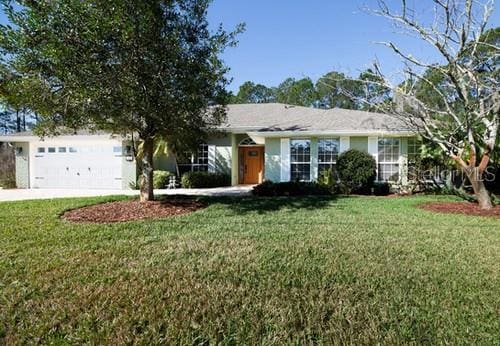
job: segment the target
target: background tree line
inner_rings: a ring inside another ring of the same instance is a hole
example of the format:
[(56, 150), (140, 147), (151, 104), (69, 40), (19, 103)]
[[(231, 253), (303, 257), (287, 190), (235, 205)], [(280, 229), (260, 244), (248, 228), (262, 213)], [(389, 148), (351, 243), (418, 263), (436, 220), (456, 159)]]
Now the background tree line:
[(371, 108), (367, 103), (359, 100), (365, 99), (369, 99), (375, 102), (390, 102), (391, 98), (387, 89), (381, 88), (378, 84), (379, 80), (373, 71), (369, 69), (360, 73), (358, 77), (353, 78), (343, 73), (335, 71), (328, 72), (320, 78), (315, 84), (312, 79), (307, 77), (301, 79), (287, 78), (276, 87), (270, 87), (250, 81), (243, 83), (236, 94), (232, 95), (231, 102), (236, 104), (253, 103), (272, 103), (274, 102), (307, 107), (312, 107), (325, 109), (338, 108), (361, 110), (370, 110)]

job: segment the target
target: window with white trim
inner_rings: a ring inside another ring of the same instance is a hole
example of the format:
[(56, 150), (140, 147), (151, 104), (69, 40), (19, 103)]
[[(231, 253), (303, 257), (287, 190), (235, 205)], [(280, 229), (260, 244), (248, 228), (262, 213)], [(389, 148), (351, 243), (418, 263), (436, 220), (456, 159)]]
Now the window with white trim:
[(311, 149), (310, 140), (301, 139), (299, 140), (290, 140), (290, 153), (291, 175), (291, 181), (310, 181), (311, 163)]
[(194, 154), (189, 153), (185, 153), (185, 160), (179, 160), (178, 165), (181, 176), (184, 173), (189, 172), (204, 171), (208, 171), (208, 145), (204, 143), (200, 144), (196, 153)]
[(399, 162), (400, 146), (400, 142), (399, 138), (379, 138), (378, 143), (378, 181), (390, 181), (395, 182), (399, 180)]
[(328, 172), (335, 172), (335, 168), (339, 153), (340, 143), (339, 139), (318, 139), (318, 170), (319, 176), (322, 176)]

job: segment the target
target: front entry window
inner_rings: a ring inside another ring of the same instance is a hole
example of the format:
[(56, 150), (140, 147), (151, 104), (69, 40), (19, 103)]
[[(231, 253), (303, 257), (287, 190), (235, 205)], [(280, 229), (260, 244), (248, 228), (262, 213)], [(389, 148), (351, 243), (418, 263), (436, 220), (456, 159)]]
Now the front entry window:
[(208, 171), (208, 145), (204, 143), (199, 145), (197, 152), (194, 154), (186, 153), (184, 161), (179, 160), (178, 165), (181, 176), (184, 173), (194, 171)]
[(291, 181), (310, 181), (311, 163), (311, 149), (310, 140), (290, 140), (290, 151), (291, 175)]

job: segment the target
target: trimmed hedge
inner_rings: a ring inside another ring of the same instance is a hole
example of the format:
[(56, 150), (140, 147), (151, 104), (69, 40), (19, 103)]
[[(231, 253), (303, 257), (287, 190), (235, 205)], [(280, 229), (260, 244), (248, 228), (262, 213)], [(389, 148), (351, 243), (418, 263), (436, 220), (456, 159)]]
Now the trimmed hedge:
[(174, 174), (168, 171), (159, 170), (155, 170), (154, 172), (153, 170), (153, 188), (156, 189), (161, 189), (166, 188), (169, 182), (170, 177), (175, 175)]
[(370, 154), (352, 149), (341, 154), (337, 161), (337, 168), (340, 182), (342, 186), (341, 189), (346, 193), (362, 193), (371, 189), (376, 178), (376, 161)]
[(276, 183), (269, 181), (267, 181), (254, 187), (252, 192), (256, 196), (268, 197), (279, 196), (296, 196), (319, 195), (332, 195), (331, 191), (327, 186), (323, 185), (313, 182), (284, 182)]
[(182, 187), (187, 188), (210, 188), (227, 186), (231, 186), (231, 179), (230, 175), (226, 174), (206, 172), (188, 172), (183, 175), (181, 179), (181, 183)]
[(377, 196), (386, 196), (390, 194), (391, 193), (390, 188), (390, 184), (386, 182), (378, 182), (373, 184), (373, 194)]

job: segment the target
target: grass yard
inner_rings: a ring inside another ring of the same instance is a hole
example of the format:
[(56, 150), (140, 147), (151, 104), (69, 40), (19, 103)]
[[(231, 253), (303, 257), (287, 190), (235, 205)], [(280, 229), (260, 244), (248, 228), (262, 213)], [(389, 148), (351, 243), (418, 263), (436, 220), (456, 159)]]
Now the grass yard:
[(102, 225), (71, 224), (60, 220), (57, 216), (67, 209), (120, 198), (110, 198), (0, 203), (0, 344), (49, 343), (61, 344), (138, 343), (222, 344), (351, 343), (500, 344), (500, 219), (437, 214), (415, 208), (418, 203), (451, 199), (446, 197), (381, 198), (371, 197), (328, 199), (321, 198), (255, 199), (210, 199), (208, 208), (189, 214), (161, 220)]

